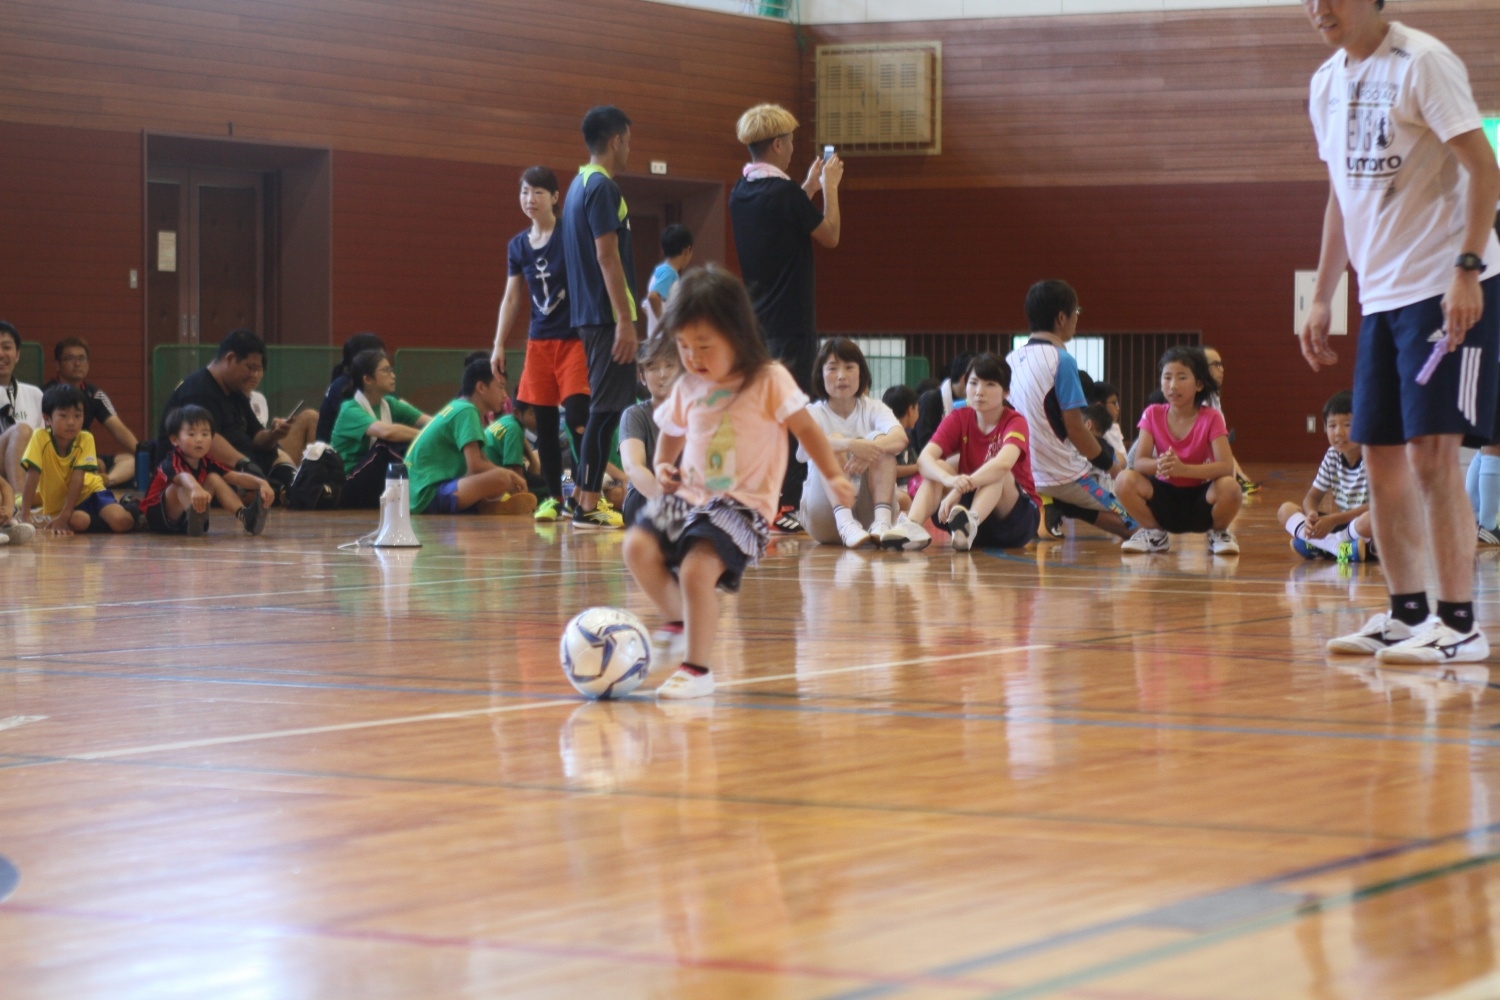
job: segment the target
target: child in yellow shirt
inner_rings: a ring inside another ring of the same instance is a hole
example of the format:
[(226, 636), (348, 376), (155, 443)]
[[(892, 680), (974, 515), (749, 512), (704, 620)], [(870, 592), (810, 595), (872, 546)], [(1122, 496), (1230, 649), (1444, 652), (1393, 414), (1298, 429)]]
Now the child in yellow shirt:
[(20, 464), (25, 471), (21, 520), (30, 522), (34, 506), (39, 498), (44, 515), (37, 525), (57, 536), (99, 531), (128, 532), (135, 527), (134, 517), (120, 506), (100, 475), (93, 435), (82, 429), (87, 401), (80, 389), (65, 383), (52, 386), (43, 395), (42, 410), (47, 426), (33, 435)]

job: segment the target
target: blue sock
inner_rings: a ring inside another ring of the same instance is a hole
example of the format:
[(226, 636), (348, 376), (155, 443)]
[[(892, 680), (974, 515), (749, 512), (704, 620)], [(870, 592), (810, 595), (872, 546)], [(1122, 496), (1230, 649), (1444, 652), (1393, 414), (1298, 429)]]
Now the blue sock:
[(1480, 524), (1490, 530), (1494, 530), (1500, 514), (1500, 456), (1485, 455), (1481, 454), (1479, 458), (1479, 473), (1478, 477), (1479, 491), (1478, 519)]
[(1481, 503), (1479, 481), (1482, 453), (1476, 452), (1466, 472), (1465, 488), (1477, 521), (1479, 517)]

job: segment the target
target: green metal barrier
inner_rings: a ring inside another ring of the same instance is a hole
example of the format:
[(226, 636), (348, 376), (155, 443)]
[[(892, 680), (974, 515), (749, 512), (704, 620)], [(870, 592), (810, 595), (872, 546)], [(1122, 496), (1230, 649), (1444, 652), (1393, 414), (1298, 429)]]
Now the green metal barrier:
[(879, 399), (888, 388), (894, 385), (904, 384), (915, 388), (916, 384), (929, 376), (930, 366), (928, 358), (919, 356), (898, 356), (886, 357), (876, 356), (867, 359), (871, 370), (872, 382), (870, 394), (872, 398)]
[(44, 355), (41, 343), (23, 341), (20, 346), (20, 358), (13, 377), (16, 381), (41, 386), (47, 380), (44, 368)]
[[(396, 395), (427, 414), (435, 414), (457, 395), (461, 386), (464, 359), (471, 351), (466, 349), (402, 348), (394, 354), (393, 363), (396, 370)], [(519, 382), (525, 351), (506, 351), (507, 384), (513, 395)]]
[[(317, 409), (327, 389), (331, 370), (342, 358), (342, 347), (326, 346), (272, 346), (267, 347), (266, 374), (258, 390), (266, 396), (271, 417), (285, 417), (300, 400), (304, 408)], [(177, 385), (188, 375), (212, 361), (217, 352), (217, 344), (159, 345), (152, 351), (151, 374), (151, 430), (159, 427), (166, 402)]]

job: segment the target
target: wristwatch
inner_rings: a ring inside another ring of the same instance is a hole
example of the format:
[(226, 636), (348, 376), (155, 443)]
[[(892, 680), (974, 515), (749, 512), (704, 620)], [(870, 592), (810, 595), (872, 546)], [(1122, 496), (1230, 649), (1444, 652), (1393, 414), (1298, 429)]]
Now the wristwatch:
[(1466, 252), (1460, 255), (1455, 265), (1459, 269), (1465, 271), (1482, 273), (1487, 270), (1487, 265), (1477, 254)]

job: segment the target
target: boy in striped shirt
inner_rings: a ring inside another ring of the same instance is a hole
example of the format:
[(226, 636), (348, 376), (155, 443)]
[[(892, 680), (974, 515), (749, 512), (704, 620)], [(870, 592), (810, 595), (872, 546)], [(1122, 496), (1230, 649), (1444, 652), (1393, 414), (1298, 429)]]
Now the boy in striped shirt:
[[(1346, 389), (1331, 397), (1325, 405), (1323, 414), (1325, 429), (1330, 446), (1301, 505), (1286, 502), (1279, 510), (1279, 520), (1291, 535), (1291, 548), (1306, 558), (1325, 558), (1354, 561), (1374, 559), (1374, 549), (1368, 502), (1369, 490), (1361, 445), (1349, 439), (1353, 408), (1353, 393)], [(1321, 513), (1322, 502), (1331, 495), (1335, 509), (1332, 513)]]

